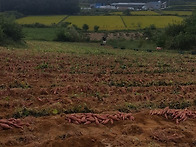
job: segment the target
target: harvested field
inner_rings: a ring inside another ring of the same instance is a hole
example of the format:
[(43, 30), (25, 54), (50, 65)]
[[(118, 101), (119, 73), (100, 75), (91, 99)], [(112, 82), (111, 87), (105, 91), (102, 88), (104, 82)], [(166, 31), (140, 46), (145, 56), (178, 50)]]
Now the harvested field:
[[(158, 51), (154, 50), (151, 52), (128, 50), (113, 49), (108, 46), (102, 46), (92, 43), (63, 43), (49, 42), (27, 41), (28, 47), (21, 49), (0, 47), (0, 146), (29, 146), (33, 147), (60, 146), (77, 146), (82, 147), (91, 146), (95, 147), (100, 146), (120, 146), (124, 147), (131, 146), (196, 146), (196, 77), (196, 56), (188, 54), (180, 54), (176, 52)], [(180, 119), (177, 124), (175, 119)]]

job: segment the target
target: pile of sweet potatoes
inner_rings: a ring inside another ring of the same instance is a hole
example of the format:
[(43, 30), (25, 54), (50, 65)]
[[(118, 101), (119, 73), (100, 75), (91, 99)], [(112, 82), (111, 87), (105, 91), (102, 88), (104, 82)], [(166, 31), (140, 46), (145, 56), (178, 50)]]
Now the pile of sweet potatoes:
[(29, 126), (29, 124), (28, 123), (24, 123), (19, 119), (9, 118), (11, 119), (0, 119), (0, 130), (3, 129), (7, 129), (18, 128), (23, 129), (23, 126)]
[(86, 113), (70, 114), (66, 115), (66, 120), (70, 123), (80, 124), (84, 124), (88, 125), (86, 124), (96, 123), (98, 126), (98, 124), (102, 124), (104, 125), (109, 123), (113, 124), (115, 122), (113, 121), (128, 120), (134, 120), (134, 118), (131, 113), (121, 113), (119, 112), (115, 114), (100, 114)]
[(175, 119), (177, 124), (179, 124), (179, 122), (187, 120), (189, 118), (196, 118), (196, 111), (192, 111), (187, 109), (169, 109), (169, 107), (164, 108), (166, 109), (162, 109), (152, 110), (150, 111), (150, 115), (159, 115), (163, 116), (168, 119), (168, 118)]

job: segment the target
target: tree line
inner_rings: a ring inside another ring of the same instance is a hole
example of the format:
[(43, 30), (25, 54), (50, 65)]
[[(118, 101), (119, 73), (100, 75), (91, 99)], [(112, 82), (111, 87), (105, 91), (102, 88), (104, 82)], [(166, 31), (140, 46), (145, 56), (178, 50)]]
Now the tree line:
[(75, 14), (79, 12), (80, 10), (79, 5), (79, 1), (77, 0), (0, 0), (0, 12), (9, 11), (17, 11), (24, 14), (25, 15), (50, 15), (67, 14)]

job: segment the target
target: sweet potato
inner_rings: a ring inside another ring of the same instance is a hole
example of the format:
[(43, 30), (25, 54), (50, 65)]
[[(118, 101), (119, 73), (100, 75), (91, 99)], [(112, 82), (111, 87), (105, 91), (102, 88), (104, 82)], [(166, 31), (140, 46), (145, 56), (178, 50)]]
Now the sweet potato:
[(87, 122), (86, 116), (85, 118), (84, 115), (81, 119), (82, 124), (83, 123)]
[(0, 122), (0, 127), (4, 129), (12, 129), (12, 127), (7, 124), (1, 123)]
[(114, 122), (113, 119), (110, 119), (111, 124), (115, 123)]
[(13, 124), (14, 127), (23, 129), (23, 127), (19, 125), (15, 124)]
[(94, 122), (95, 120), (95, 118), (91, 117), (87, 118), (88, 121)]
[(95, 116), (95, 122), (98, 126), (100, 124), (97, 118)]
[(84, 123), (86, 125), (91, 124), (91, 121), (88, 121)]
[(7, 125), (11, 125), (15, 124), (10, 121), (2, 119), (1, 121), (0, 119), (0, 123), (9, 124)]
[(78, 121), (78, 117), (77, 119), (76, 117), (72, 115), (73, 116), (69, 116), (67, 117), (75, 121)]
[(97, 118), (100, 119), (104, 120), (108, 118), (107, 117), (103, 115), (96, 115)]
[(111, 119), (107, 119), (103, 121), (102, 124), (107, 124), (110, 120)]
[(74, 124), (81, 124), (77, 121), (73, 121)]
[(88, 117), (92, 117), (94, 115), (91, 113), (86, 113), (85, 115)]
[(112, 115), (111, 115), (107, 117), (114, 120), (118, 120), (118, 118)]

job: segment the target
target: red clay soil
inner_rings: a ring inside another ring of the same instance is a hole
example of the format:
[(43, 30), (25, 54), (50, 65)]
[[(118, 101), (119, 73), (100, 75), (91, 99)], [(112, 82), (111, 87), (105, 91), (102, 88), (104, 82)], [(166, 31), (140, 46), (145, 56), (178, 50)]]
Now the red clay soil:
[(23, 130), (19, 129), (1, 130), (0, 141), (2, 146), (39, 146), (43, 147), (48, 146), (52, 146), (56, 147), (60, 146), (64, 147), (75, 146), (83, 147), (90, 146), (96, 147), (113, 146), (172, 146), (183, 146), (181, 147), (190, 146), (195, 146), (196, 140), (196, 127), (195, 129), (196, 121), (191, 119), (181, 123), (179, 125), (175, 124), (175, 121), (170, 121), (164, 118), (157, 116), (150, 116), (148, 112), (140, 112), (138, 113), (134, 113), (135, 121), (126, 120), (114, 122), (114, 124), (100, 125), (93, 124), (87, 125), (81, 125), (71, 124), (65, 121), (65, 114), (60, 115), (56, 116), (50, 116), (37, 118), (31, 117), (26, 117), (23, 121), (31, 123), (29, 127), (25, 127)]
[[(196, 118), (190, 118), (177, 124), (174, 120), (155, 115), (150, 115), (150, 109), (155, 108), (161, 108), (167, 106), (183, 109), (187, 107), (191, 110), (195, 112), (196, 90), (196, 57), (191, 55), (169, 56), (163, 54), (162, 56), (154, 55), (150, 58), (139, 54), (131, 56), (104, 55), (83, 55), (59, 53), (40, 53), (27, 50), (9, 50), (0, 47), (0, 119), (7, 120), (11, 118), (18, 118), (22, 122), (30, 125), (25, 125), (21, 128), (4, 129), (0, 126), (0, 147), (10, 146), (11, 147), (19, 147), (23, 146), (38, 147), (108, 147), (150, 146), (151, 147), (166, 146), (176, 146), (181, 147), (196, 146)], [(116, 121), (112, 124), (108, 123), (105, 125), (92, 123), (87, 125), (83, 124), (78, 125), (68, 122), (66, 118), (67, 114), (78, 113), (94, 113), (98, 114), (111, 113), (117, 113), (120, 111), (126, 113), (132, 113), (134, 120), (122, 120)]]

